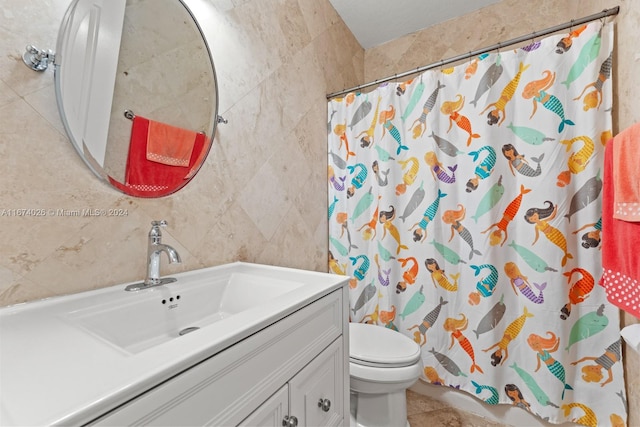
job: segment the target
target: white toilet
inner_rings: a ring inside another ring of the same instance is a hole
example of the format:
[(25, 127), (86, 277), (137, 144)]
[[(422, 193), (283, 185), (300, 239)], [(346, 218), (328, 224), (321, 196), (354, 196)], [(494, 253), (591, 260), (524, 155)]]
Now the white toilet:
[(421, 350), (419, 345), (409, 338), (400, 333), (387, 328), (368, 324), (350, 323), (350, 356), (351, 422), (351, 427), (408, 427), (406, 404), (406, 389), (417, 381), (422, 371)]

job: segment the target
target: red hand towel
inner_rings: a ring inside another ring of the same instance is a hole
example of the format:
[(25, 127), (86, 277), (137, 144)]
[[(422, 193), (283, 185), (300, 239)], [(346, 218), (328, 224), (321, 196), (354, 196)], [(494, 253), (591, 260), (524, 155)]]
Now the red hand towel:
[(196, 132), (155, 121), (149, 119), (149, 127), (147, 135), (147, 151), (146, 156), (148, 160), (172, 166), (188, 167), (197, 136)]
[(159, 197), (168, 195), (176, 191), (186, 184), (191, 171), (201, 156), (206, 138), (205, 134), (197, 134), (191, 155), (188, 169), (163, 164), (147, 160), (147, 143), (149, 127), (149, 120), (140, 116), (135, 116), (133, 121), (130, 145), (125, 174), (125, 183), (121, 183), (109, 177), (111, 184), (127, 194), (142, 197)]
[(614, 218), (629, 221), (640, 221), (640, 124), (636, 124), (621, 132), (613, 139), (617, 142), (613, 147), (613, 165), (614, 201), (615, 206), (614, 213)]
[(614, 170), (614, 147), (620, 140), (614, 139), (608, 142), (605, 148), (604, 163), (602, 211), (602, 256), (603, 274), (598, 284), (604, 287), (607, 298), (612, 304), (640, 319), (640, 259), (636, 252), (640, 246), (640, 223), (620, 220), (614, 218), (614, 190), (615, 184), (613, 176)]

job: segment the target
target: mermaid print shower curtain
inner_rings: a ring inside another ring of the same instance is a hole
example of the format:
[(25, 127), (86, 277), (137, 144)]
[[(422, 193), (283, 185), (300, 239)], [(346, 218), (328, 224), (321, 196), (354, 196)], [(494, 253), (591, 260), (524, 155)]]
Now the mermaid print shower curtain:
[(394, 329), (416, 341), (422, 348), (423, 381), (462, 390), (490, 404), (510, 404), (555, 424), (570, 421), (589, 426), (625, 425), (626, 411), (618, 310), (607, 302), (603, 289), (597, 284), (601, 271), (601, 204), (603, 148), (611, 136), (613, 25), (596, 22), (514, 49), (482, 55), (454, 68), (427, 71), (407, 81), (384, 85), (368, 93), (353, 93), (328, 102), (329, 269), (336, 274), (350, 275), (350, 320)]

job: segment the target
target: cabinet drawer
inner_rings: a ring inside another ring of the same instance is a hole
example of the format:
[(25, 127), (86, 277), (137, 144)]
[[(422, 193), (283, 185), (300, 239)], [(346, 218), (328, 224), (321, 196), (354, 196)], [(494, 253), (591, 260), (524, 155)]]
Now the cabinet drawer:
[(235, 426), (272, 395), (343, 332), (342, 290), (337, 290), (271, 325), (218, 354), (202, 362), (122, 406), (96, 421), (94, 425), (194, 425)]

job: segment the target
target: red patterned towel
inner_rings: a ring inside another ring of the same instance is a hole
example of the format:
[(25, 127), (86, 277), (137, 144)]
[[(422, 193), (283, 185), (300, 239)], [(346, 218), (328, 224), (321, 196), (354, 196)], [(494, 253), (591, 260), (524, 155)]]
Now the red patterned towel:
[(613, 304), (640, 319), (640, 259), (637, 252), (640, 245), (640, 223), (624, 221), (614, 218), (614, 191), (615, 183), (613, 178), (614, 168), (614, 145), (620, 142), (617, 137), (608, 142), (605, 148), (604, 163), (602, 211), (602, 254), (603, 274), (599, 282), (605, 289), (608, 300)]

